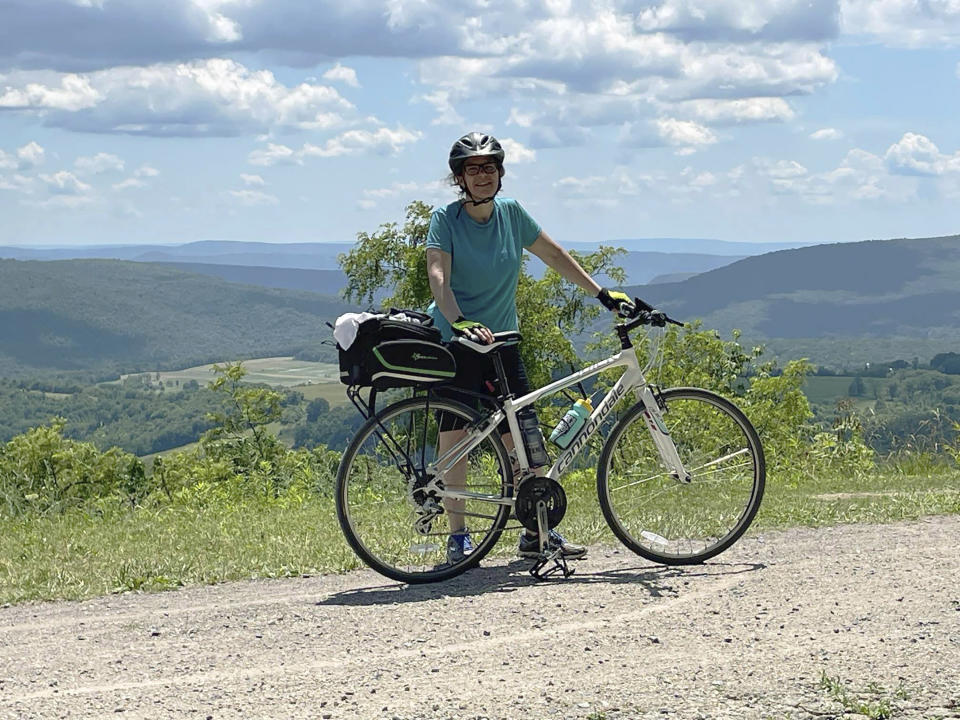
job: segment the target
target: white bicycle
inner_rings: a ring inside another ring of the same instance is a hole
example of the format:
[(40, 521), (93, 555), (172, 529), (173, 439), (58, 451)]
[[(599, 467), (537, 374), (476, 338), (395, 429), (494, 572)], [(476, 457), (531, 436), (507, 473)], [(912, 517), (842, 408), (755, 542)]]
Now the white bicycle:
[[(610, 529), (630, 550), (651, 561), (672, 565), (698, 564), (728, 549), (748, 529), (761, 503), (765, 480), (764, 453), (757, 433), (743, 412), (727, 399), (707, 390), (685, 386), (662, 390), (647, 381), (628, 333), (642, 325), (678, 323), (638, 299), (634, 315), (614, 327), (622, 348), (619, 353), (521, 397), (510, 395), (497, 350), (520, 339), (519, 333), (497, 333), (493, 344), (481, 345), (459, 337), (456, 341), (478, 353), (490, 353), (500, 381), (496, 393), (481, 396), (485, 412), (436, 395), (433, 388), (372, 413), (343, 453), (335, 488), (337, 516), (348, 543), (365, 563), (387, 577), (410, 584), (446, 580), (478, 564), (493, 548), (511, 518), (539, 533), (541, 554), (530, 572), (536, 577), (571, 572), (559, 552), (550, 550), (546, 534), (561, 521), (568, 503), (559, 480), (620, 400), (633, 393), (636, 400), (608, 432), (599, 455), (596, 480), (599, 503)], [(544, 476), (532, 473), (517, 416), (517, 411), (618, 365), (626, 369)], [(457, 512), (466, 517), (475, 549), (459, 563), (447, 564), (445, 502), (457, 500)], [(438, 430), (453, 418), (468, 429), (464, 439), (438, 457)], [(445, 487), (445, 475), (459, 463), (466, 463), (466, 486)], [(497, 427), (505, 419), (516, 449), (514, 467)]]

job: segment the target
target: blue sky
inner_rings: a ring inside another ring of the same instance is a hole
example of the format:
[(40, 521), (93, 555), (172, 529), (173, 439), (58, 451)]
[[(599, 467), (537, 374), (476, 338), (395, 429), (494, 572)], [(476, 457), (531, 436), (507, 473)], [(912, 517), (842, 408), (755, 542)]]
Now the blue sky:
[(444, 180), (448, 148), (460, 134), (475, 129), (492, 132), (508, 147), (504, 193), (519, 199), (560, 243), (639, 237), (708, 237), (734, 241), (827, 242), (960, 233), (960, 3), (955, 0), (577, 0), (393, 0), (332, 3), (299, 0), (7, 0), (0, 5), (0, 245), (180, 243), (201, 240), (348, 242), (384, 222), (402, 220), (404, 206), (415, 198), (441, 205), (454, 199)]

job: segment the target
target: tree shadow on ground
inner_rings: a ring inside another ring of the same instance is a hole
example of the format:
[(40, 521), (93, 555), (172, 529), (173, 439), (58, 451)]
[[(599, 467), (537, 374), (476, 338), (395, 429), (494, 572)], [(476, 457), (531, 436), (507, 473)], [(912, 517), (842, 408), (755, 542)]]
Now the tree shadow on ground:
[(727, 576), (758, 571), (767, 568), (764, 563), (714, 563), (684, 567), (672, 567), (655, 565), (637, 566), (590, 572), (579, 571), (574, 563), (570, 563), (575, 573), (566, 578), (561, 575), (540, 581), (529, 574), (530, 561), (517, 559), (506, 563), (474, 568), (455, 578), (437, 583), (413, 585), (393, 583), (343, 591), (318, 601), (316, 605), (368, 606), (373, 605), (423, 602), (445, 597), (464, 597), (517, 591), (523, 588), (540, 585), (574, 584), (639, 585), (647, 590), (651, 598), (672, 597), (678, 594), (673, 583), (678, 580), (717, 576)]

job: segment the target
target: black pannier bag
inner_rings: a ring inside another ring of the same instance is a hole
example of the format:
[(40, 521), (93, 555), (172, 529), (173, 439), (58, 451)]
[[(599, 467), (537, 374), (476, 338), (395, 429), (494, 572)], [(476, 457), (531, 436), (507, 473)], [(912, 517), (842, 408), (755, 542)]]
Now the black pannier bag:
[[(440, 330), (432, 326), (430, 316), (416, 311), (392, 309), (387, 315), (368, 319), (359, 325), (356, 338), (346, 351), (338, 345), (341, 383), (354, 386), (371, 386), (377, 389), (415, 386), (452, 380), (457, 369), (453, 354), (442, 344)], [(399, 313), (417, 321), (394, 319)]]

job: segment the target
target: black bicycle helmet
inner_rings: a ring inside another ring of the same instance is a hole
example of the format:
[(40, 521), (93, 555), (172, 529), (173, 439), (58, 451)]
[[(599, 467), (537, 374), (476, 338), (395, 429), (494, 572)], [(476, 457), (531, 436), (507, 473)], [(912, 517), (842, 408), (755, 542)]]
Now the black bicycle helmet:
[(505, 154), (501, 145), (495, 137), (478, 132), (472, 132), (465, 135), (455, 142), (449, 154), (449, 165), (452, 172), (460, 176), (465, 159), (473, 157), (491, 157), (500, 165), (502, 165)]

